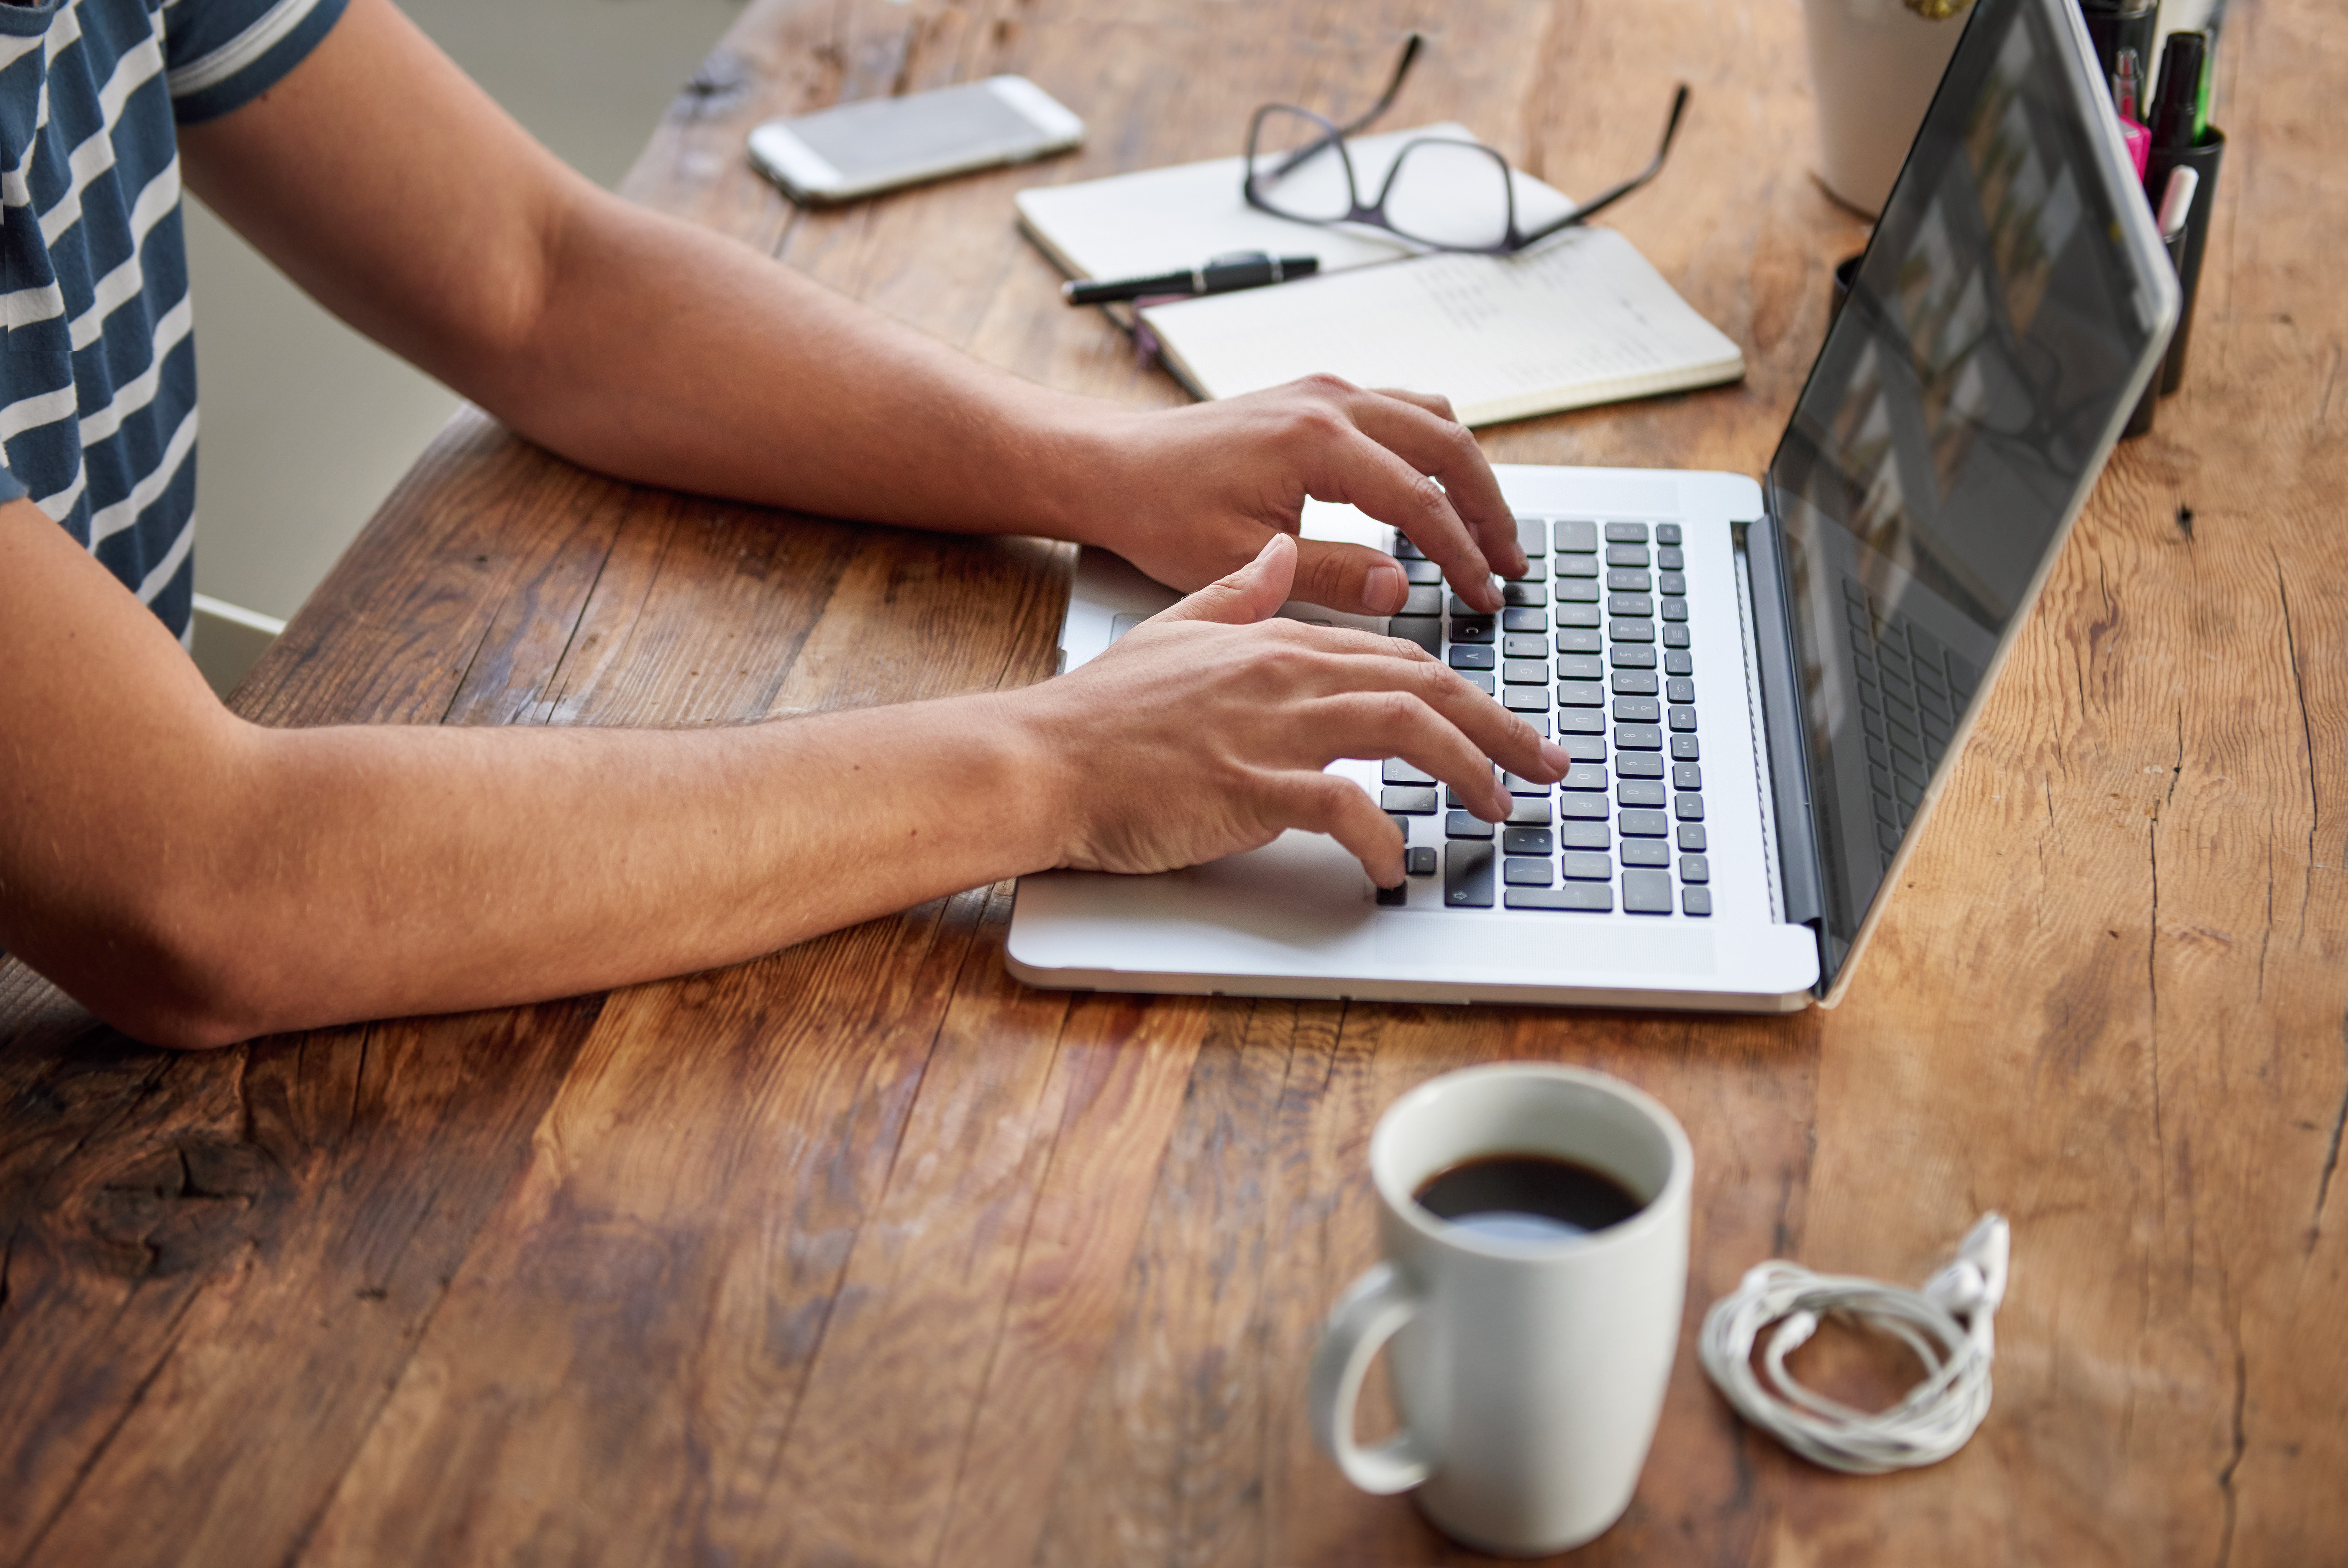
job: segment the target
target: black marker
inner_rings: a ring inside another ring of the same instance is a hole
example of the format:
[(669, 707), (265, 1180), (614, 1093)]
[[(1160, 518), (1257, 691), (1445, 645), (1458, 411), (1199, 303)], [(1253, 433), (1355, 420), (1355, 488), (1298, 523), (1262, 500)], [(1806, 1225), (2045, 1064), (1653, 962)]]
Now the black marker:
[(1189, 296), (1211, 294), (1270, 285), (1314, 274), (1319, 266), (1317, 256), (1276, 257), (1258, 251), (1217, 256), (1200, 267), (1157, 276), (1114, 281), (1069, 282), (1062, 285), (1063, 297), (1072, 305), (1092, 305), (1153, 296)]

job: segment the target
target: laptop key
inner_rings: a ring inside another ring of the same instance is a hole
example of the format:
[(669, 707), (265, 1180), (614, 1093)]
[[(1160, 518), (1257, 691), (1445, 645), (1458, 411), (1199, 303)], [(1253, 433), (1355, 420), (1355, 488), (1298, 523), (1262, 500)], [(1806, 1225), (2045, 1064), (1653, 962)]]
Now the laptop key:
[(1503, 880), (1508, 886), (1549, 887), (1554, 880), (1550, 861), (1547, 857), (1534, 858), (1509, 856), (1503, 859)]
[(1551, 528), (1552, 546), (1556, 552), (1589, 554), (1596, 551), (1599, 543), (1596, 524), (1591, 520), (1565, 519), (1555, 522)]
[(1650, 839), (1625, 839), (1621, 845), (1621, 857), (1624, 866), (1667, 867), (1670, 861), (1670, 850), (1668, 845), (1661, 841)]
[(1550, 603), (1549, 591), (1546, 582), (1517, 579), (1502, 582), (1503, 606), (1544, 608)]
[(1552, 563), (1552, 576), (1558, 579), (1597, 579), (1601, 569), (1594, 555), (1559, 556)]
[(1561, 822), (1556, 831), (1561, 849), (1581, 851), (1607, 849), (1612, 842), (1609, 824), (1602, 820)]
[(1605, 586), (1610, 592), (1643, 593), (1651, 591), (1653, 586), (1651, 575), (1647, 570), (1638, 568), (1609, 568), (1605, 577)]
[(1671, 832), (1668, 814), (1661, 810), (1624, 810), (1619, 814), (1618, 829), (1624, 837), (1664, 837)]
[[(1594, 629), (1600, 626), (1602, 618), (1597, 605), (1561, 604), (1556, 607), (1554, 611), (1556, 622), (1560, 628)], [(1539, 613), (1531, 611), (1509, 611), (1511, 617), (1522, 616), (1530, 617)]]
[(1549, 692), (1545, 686), (1508, 685), (1501, 688), (1500, 696), (1504, 705), (1511, 711), (1521, 713), (1546, 713), (1550, 706)]
[(1590, 762), (1603, 763), (1608, 757), (1608, 749), (1602, 735), (1602, 715), (1589, 715), (1601, 720), (1600, 727), (1588, 733), (1568, 733), (1564, 720), (1577, 715), (1560, 714), (1560, 733), (1556, 743), (1566, 753), (1570, 761), (1577, 763)]
[(1654, 725), (1617, 725), (1613, 738), (1615, 745), (1622, 751), (1660, 751), (1663, 747), (1663, 740), (1661, 727)]
[(1539, 634), (1504, 633), (1500, 643), (1501, 656), (1507, 660), (1546, 660), (1551, 651), (1547, 638)]
[(1506, 907), (1512, 909), (1534, 909), (1611, 913), (1612, 907), (1611, 885), (1601, 883), (1570, 883), (1562, 886), (1547, 888), (1510, 888), (1506, 895)]
[(1442, 591), (1439, 586), (1428, 585), (1409, 588), (1406, 592), (1406, 603), (1400, 614), (1415, 616), (1430, 616), (1437, 613), (1442, 606)]
[(1560, 681), (1577, 681), (1596, 682), (1604, 679), (1604, 663), (1601, 657), (1593, 653), (1560, 654), (1556, 661), (1556, 674)]
[(1554, 590), (1554, 600), (1557, 604), (1597, 604), (1601, 599), (1601, 588), (1595, 580), (1581, 580), (1569, 579), (1557, 582)]
[(1446, 812), (1445, 829), (1447, 839), (1491, 839), (1494, 835), (1493, 825), (1462, 808)]
[(1636, 593), (1611, 593), (1606, 599), (1607, 614), (1613, 617), (1644, 618), (1652, 617), (1654, 612), (1654, 602), (1649, 595)]
[(1540, 558), (1547, 555), (1549, 548), (1549, 528), (1544, 520), (1537, 517), (1521, 517), (1517, 519), (1518, 537), (1520, 548), (1529, 558)]
[(1632, 695), (1654, 696), (1659, 694), (1660, 683), (1656, 675), (1650, 670), (1625, 669), (1613, 671), (1611, 681), (1611, 691), (1619, 695)]
[(1656, 662), (1656, 653), (1653, 647), (1635, 643), (1619, 642), (1612, 647), (1607, 654), (1609, 664), (1617, 669), (1653, 669)]
[(1550, 792), (1552, 785), (1527, 779), (1509, 772), (1503, 772), (1501, 776), (1504, 787), (1511, 795), (1530, 795), (1546, 797)]
[(1604, 536), (1609, 543), (1632, 543), (1644, 544), (1650, 536), (1647, 525), (1641, 522), (1617, 522), (1605, 524)]
[(1699, 855), (1684, 855), (1679, 861), (1680, 879), (1685, 884), (1707, 884), (1709, 879), (1708, 857)]
[(1559, 733), (1594, 737), (1602, 736), (1606, 726), (1603, 712), (1595, 708), (1561, 708), (1557, 715)]
[(1673, 787), (1679, 790), (1700, 790), (1702, 786), (1701, 765), (1692, 763), (1675, 763), (1672, 768), (1672, 777)]
[(1439, 586), (1443, 580), (1442, 569), (1436, 563), (1422, 559), (1401, 561), (1406, 583), (1412, 586)]
[(1665, 692), (1668, 702), (1678, 704), (1693, 704), (1695, 700), (1693, 681), (1688, 679), (1672, 679), (1667, 682)]
[(1676, 572), (1682, 570), (1684, 565), (1684, 552), (1676, 547), (1667, 546), (1655, 550), (1655, 565), (1658, 570)]
[(1686, 602), (1684, 597), (1665, 597), (1661, 600), (1662, 618), (1667, 622), (1685, 622), (1688, 618)]
[(1447, 660), (1452, 668), (1459, 670), (1492, 670), (1498, 661), (1496, 652), (1488, 646), (1467, 645), (1454, 645), (1448, 651)]
[(1388, 635), (1414, 642), (1430, 655), (1440, 655), (1442, 640), (1440, 618), (1397, 616), (1389, 620), (1387, 625)]
[(1683, 824), (1678, 828), (1676, 837), (1677, 845), (1683, 853), (1704, 853), (1706, 848), (1705, 830), (1701, 825)]
[(1684, 912), (1690, 917), (1707, 917), (1712, 914), (1712, 900), (1709, 889), (1704, 886), (1691, 886), (1684, 889), (1682, 897)]
[(1406, 872), (1407, 876), (1423, 876), (1434, 875), (1437, 868), (1437, 851), (1430, 845), (1406, 847)]
[(1610, 815), (1611, 804), (1602, 793), (1591, 794), (1569, 794), (1559, 796), (1556, 804), (1560, 820), (1591, 820), (1603, 824)]
[(1560, 857), (1560, 868), (1563, 877), (1570, 881), (1610, 881), (1613, 874), (1612, 856), (1602, 851), (1569, 851)]
[(1500, 674), (1504, 682), (1517, 684), (1548, 685), (1550, 678), (1549, 663), (1544, 660), (1509, 659), (1500, 663)]
[(1609, 621), (1609, 634), (1612, 641), (1651, 643), (1655, 641), (1654, 624), (1651, 620), (1636, 619), (1615, 619)]
[[(1685, 575), (1677, 571), (1661, 571), (1656, 578), (1655, 590), (1662, 595), (1674, 597), (1684, 597), (1686, 592)], [(1677, 556), (1678, 551), (1662, 552)]]
[(1659, 780), (1664, 776), (1664, 762), (1660, 754), (1642, 753), (1625, 753), (1616, 759), (1616, 770), (1622, 777)]
[(1376, 906), (1386, 907), (1406, 907), (1409, 899), (1409, 887), (1407, 882), (1392, 887), (1374, 886)]
[(1455, 617), (1451, 622), (1450, 636), (1455, 643), (1466, 642), (1488, 644), (1494, 641), (1494, 623), (1490, 617)]
[(1490, 907), (1494, 897), (1494, 847), (1489, 842), (1452, 842), (1444, 847), (1444, 904), (1451, 907)]
[(1406, 536), (1397, 531), (1393, 536), (1389, 552), (1398, 559), (1424, 559), (1424, 552)]
[(1634, 697), (1618, 697), (1612, 703), (1612, 717), (1620, 723), (1635, 724), (1654, 724), (1663, 718), (1662, 704), (1654, 698)]
[(1573, 629), (1559, 630), (1555, 639), (1556, 651), (1561, 655), (1586, 654), (1599, 654), (1603, 649), (1603, 639), (1596, 630)]
[(1649, 869), (1633, 869), (1624, 871), (1622, 877), (1622, 898), (1624, 913), (1670, 916), (1673, 909), (1673, 887), (1667, 872)]
[(1562, 681), (1558, 683), (1556, 691), (1558, 703), (1562, 707), (1602, 707), (1607, 700), (1603, 688), (1595, 682)]
[(1486, 670), (1459, 670), (1456, 671), (1461, 678), (1480, 690), (1488, 695), (1493, 695), (1497, 689), (1497, 682), (1493, 672)]
[(1437, 782), (1432, 775), (1402, 759), (1390, 758), (1383, 761), (1381, 767), (1381, 779), (1383, 784), (1392, 785), (1432, 785)]
[(1676, 524), (1658, 524), (1654, 530), (1654, 538), (1659, 545), (1676, 546), (1683, 542), (1683, 531), (1681, 526)]
[(1513, 856), (1546, 856), (1554, 853), (1554, 835), (1548, 827), (1510, 826), (1504, 829), (1500, 837), (1503, 854)]
[(1685, 649), (1691, 645), (1689, 629), (1684, 624), (1668, 624), (1663, 629), (1663, 640), (1666, 647)]
[(1381, 791), (1381, 807), (1388, 812), (1407, 815), (1432, 815), (1437, 808), (1437, 792), (1431, 787), (1386, 787)]
[(1502, 624), (1505, 631), (1519, 633), (1541, 633), (1549, 630), (1549, 618), (1547, 612), (1540, 609), (1512, 605), (1506, 609), (1502, 611)]
[(1618, 783), (1616, 795), (1619, 804), (1625, 806), (1646, 807), (1661, 807), (1667, 804), (1667, 791), (1661, 780), (1643, 780), (1625, 778)]
[(1560, 788), (1571, 791), (1605, 791), (1608, 783), (1606, 770), (1602, 765), (1578, 764), (1569, 768), (1560, 782)]
[(1703, 800), (1701, 794), (1690, 792), (1682, 792), (1673, 796), (1673, 812), (1677, 819), (1683, 822), (1701, 822), (1704, 818)]
[(1666, 674), (1673, 676), (1687, 676), (1692, 674), (1692, 654), (1683, 651), (1670, 651), (1664, 654), (1663, 665)]
[(1678, 761), (1697, 761), (1701, 759), (1697, 736), (1692, 733), (1680, 733), (1672, 735), (1670, 750), (1672, 757)]
[(1512, 826), (1546, 827), (1550, 820), (1550, 804), (1547, 796), (1517, 798), (1513, 801), (1508, 822)]
[(1521, 573), (1505, 579), (1513, 582), (1545, 583), (1550, 579), (1546, 560), (1533, 557), (1532, 552), (1529, 552), (1527, 569)]
[(1669, 709), (1669, 728), (1675, 733), (1691, 733), (1696, 730), (1696, 712), (1692, 706), (1673, 706)]

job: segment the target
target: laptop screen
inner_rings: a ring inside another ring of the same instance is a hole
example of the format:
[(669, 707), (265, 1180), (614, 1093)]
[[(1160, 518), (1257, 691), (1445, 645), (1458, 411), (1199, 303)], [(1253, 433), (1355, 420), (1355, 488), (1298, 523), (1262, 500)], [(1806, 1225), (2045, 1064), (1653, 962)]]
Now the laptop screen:
[(1800, 676), (1823, 886), (1826, 974), (1838, 968), (1999, 646), (2027, 606), (2054, 545), (2085, 497), (2165, 338), (2175, 308), (2147, 207), (2099, 114), (2065, 0), (1979, 0), (1770, 468)]

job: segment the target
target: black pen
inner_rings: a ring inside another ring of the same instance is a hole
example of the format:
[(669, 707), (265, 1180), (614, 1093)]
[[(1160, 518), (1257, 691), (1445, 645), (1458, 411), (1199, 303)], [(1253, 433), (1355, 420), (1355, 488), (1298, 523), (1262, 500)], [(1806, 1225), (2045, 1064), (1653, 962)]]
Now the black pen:
[(1072, 305), (1092, 305), (1154, 296), (1205, 295), (1269, 285), (1313, 274), (1319, 269), (1317, 256), (1276, 257), (1258, 251), (1217, 256), (1199, 267), (1150, 277), (1109, 281), (1070, 282), (1063, 284), (1063, 297)]

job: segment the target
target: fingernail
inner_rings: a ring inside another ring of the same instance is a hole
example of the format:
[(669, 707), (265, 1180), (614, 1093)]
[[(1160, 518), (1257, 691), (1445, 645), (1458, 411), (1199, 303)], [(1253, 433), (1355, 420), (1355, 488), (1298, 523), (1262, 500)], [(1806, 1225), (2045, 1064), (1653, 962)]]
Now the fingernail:
[(1402, 570), (1395, 565), (1380, 564), (1372, 567), (1365, 575), (1364, 589), (1365, 602), (1374, 613), (1394, 614), (1402, 608), (1407, 598), (1407, 585)]
[(1492, 607), (1497, 610), (1504, 605), (1504, 596), (1500, 581), (1497, 576), (1488, 575), (1486, 586), (1488, 599)]
[(1552, 743), (1545, 741), (1540, 743), (1540, 755), (1545, 765), (1561, 776), (1571, 766), (1571, 759), (1564, 750)]

